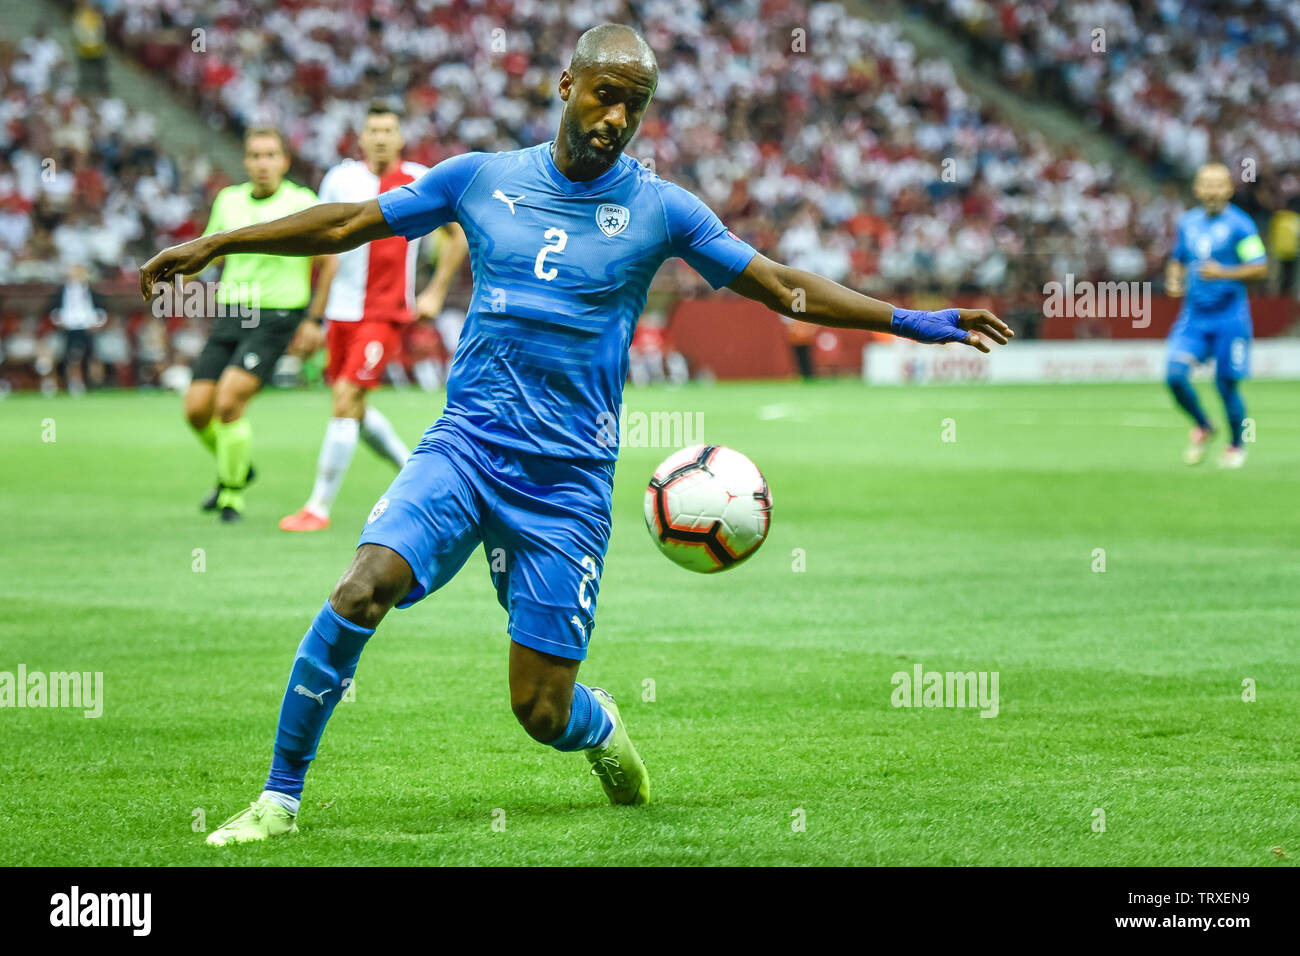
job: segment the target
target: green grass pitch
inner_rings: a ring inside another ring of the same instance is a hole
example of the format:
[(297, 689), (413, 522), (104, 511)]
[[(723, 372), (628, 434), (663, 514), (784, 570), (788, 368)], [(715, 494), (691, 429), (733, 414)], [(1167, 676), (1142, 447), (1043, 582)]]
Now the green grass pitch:
[[(653, 775), (653, 806), (610, 808), (580, 755), (556, 753), (527, 739), (508, 709), (505, 623), (479, 552), (446, 590), (386, 620), (362, 657), (354, 700), (338, 708), (308, 779), (299, 837), (221, 850), (203, 846), (202, 836), (260, 792), (288, 667), (305, 628), (349, 559), (361, 525), (392, 471), (360, 447), (327, 533), (287, 536), (275, 527), (308, 493), (329, 401), (323, 392), (266, 393), (252, 407), (258, 475), (244, 524), (226, 528), (196, 509), (214, 470), (170, 394), (97, 394), (83, 399), (12, 396), (0, 403), (0, 670), (104, 672), (104, 716), (94, 720), (68, 709), (0, 709), (0, 863), (66, 865), (970, 864), (1291, 865), (1300, 857), (1300, 550), (1296, 523), (1300, 450), (1300, 392), (1293, 383), (1249, 383), (1244, 390), (1258, 439), (1240, 473), (1180, 464), (1185, 425), (1160, 386), (869, 388), (855, 382), (743, 384), (627, 391), (630, 410), (702, 412), (705, 440), (743, 450), (766, 472), (775, 500), (771, 538), (750, 562), (721, 576), (690, 575), (656, 552), (641, 519), (643, 484), (668, 448), (625, 448), (618, 468), (614, 525), (590, 655), (580, 678), (614, 692)], [(999, 710), (892, 707), (891, 675), (920, 663), (926, 670), (999, 672)], [(412, 443), (441, 408), (441, 395), (382, 392), (376, 402)], [(1213, 389), (1202, 387), (1208, 409), (1222, 418)]]

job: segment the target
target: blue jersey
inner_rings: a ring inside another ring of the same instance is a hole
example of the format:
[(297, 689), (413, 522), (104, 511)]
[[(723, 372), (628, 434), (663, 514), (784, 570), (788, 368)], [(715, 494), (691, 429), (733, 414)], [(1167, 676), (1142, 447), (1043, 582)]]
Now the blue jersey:
[(1235, 318), (1248, 309), (1246, 286), (1242, 281), (1220, 279), (1206, 280), (1199, 277), (1199, 264), (1211, 260), (1228, 266), (1265, 261), (1265, 248), (1253, 221), (1238, 207), (1229, 203), (1217, 216), (1209, 216), (1201, 206), (1190, 210), (1181, 217), (1172, 257), (1187, 266), (1185, 302), (1182, 312), (1191, 320), (1214, 319), (1226, 316)]
[(717, 289), (736, 279), (757, 252), (729, 231), (701, 200), (624, 155), (605, 174), (585, 182), (572, 182), (555, 168), (550, 142), (526, 149), (499, 153), (468, 153), (445, 160), (416, 181), (379, 195), (379, 205), (392, 231), (413, 240), (454, 219), (466, 230), (475, 287), (449, 377), (444, 417), (481, 440), (545, 456), (613, 460), (616, 456), (618, 410), (628, 369), (628, 349), (653, 276), (667, 257), (680, 256)]

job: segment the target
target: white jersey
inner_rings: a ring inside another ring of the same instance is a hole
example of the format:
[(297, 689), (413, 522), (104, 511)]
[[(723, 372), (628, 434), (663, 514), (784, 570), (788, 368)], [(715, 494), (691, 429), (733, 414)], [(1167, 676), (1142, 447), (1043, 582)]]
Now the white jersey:
[[(414, 286), (419, 240), (409, 242), (400, 235), (368, 243), (338, 255), (338, 269), (331, 285), (324, 316), (331, 321), (381, 320), (407, 322), (415, 319)], [(376, 198), (379, 194), (420, 178), (429, 169), (417, 162), (400, 161), (381, 177), (372, 172), (363, 161), (346, 160), (325, 174), (318, 191), (320, 202), (361, 202)]]
[(88, 285), (83, 282), (69, 281), (64, 285), (58, 306), (59, 312), (57, 324), (67, 331), (80, 331), (93, 329), (104, 323), (103, 311), (96, 307)]

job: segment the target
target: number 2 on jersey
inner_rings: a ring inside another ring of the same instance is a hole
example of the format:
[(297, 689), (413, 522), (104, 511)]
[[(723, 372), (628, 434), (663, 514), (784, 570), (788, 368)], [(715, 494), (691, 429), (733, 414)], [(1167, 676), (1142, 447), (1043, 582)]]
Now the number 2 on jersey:
[(558, 270), (553, 267), (543, 270), (543, 262), (546, 255), (550, 252), (558, 253), (563, 251), (567, 242), (567, 234), (564, 230), (557, 227), (550, 227), (544, 234), (544, 239), (553, 240), (550, 244), (543, 246), (537, 255), (534, 268), (535, 275), (542, 280), (551, 281), (558, 275)]
[(584, 609), (589, 609), (591, 605), (591, 598), (586, 592), (586, 584), (596, 578), (599, 572), (594, 558), (588, 555), (581, 558), (581, 565), (587, 569), (579, 585), (578, 598), (580, 606)]

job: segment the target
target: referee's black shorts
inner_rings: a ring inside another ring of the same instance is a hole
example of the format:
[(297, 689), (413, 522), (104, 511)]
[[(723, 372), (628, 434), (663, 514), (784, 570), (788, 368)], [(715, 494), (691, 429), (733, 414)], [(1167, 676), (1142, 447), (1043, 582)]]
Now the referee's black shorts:
[(226, 366), (239, 367), (256, 376), (263, 385), (270, 378), (279, 359), (292, 340), (297, 327), (305, 317), (306, 309), (275, 309), (261, 308), (253, 318), (243, 318), (237, 314), (214, 318), (208, 339), (194, 364), (193, 380), (217, 380)]

